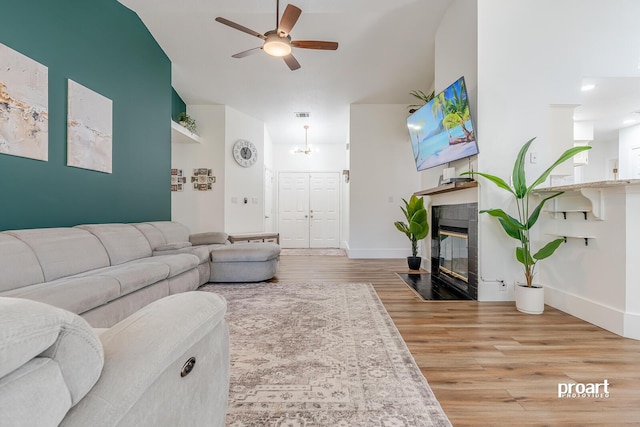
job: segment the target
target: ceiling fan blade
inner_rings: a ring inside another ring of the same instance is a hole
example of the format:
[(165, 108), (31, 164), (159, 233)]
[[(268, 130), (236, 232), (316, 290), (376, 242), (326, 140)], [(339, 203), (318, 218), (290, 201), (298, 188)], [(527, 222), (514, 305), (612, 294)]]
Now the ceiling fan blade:
[(292, 47), (309, 49), (328, 50), (335, 50), (339, 47), (337, 42), (320, 41), (296, 40), (291, 42)]
[(230, 27), (246, 33), (253, 36), (266, 40), (266, 38), (264, 35), (234, 22), (221, 17), (218, 17), (214, 20)]
[(299, 69), (301, 67), (299, 63), (296, 59), (292, 54), (283, 57), (284, 60), (287, 65), (290, 69), (292, 71)]
[(261, 49), (262, 51), (262, 46), (261, 46), (254, 48), (243, 51), (232, 55), (232, 58), (243, 58), (247, 56), (251, 55), (260, 51)]
[(289, 4), (286, 8), (283, 14), (277, 29), (277, 32), (280, 37), (284, 37), (288, 35), (293, 27), (296, 23), (298, 19), (301, 14), (301, 9), (293, 5)]

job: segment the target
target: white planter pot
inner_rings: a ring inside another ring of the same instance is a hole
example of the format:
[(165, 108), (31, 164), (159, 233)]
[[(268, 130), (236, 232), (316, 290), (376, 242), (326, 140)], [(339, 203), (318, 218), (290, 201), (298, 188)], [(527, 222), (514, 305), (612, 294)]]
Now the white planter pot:
[(515, 291), (516, 307), (518, 311), (529, 314), (542, 314), (544, 310), (544, 289), (542, 286), (536, 285), (529, 287), (523, 284), (517, 284), (515, 287)]

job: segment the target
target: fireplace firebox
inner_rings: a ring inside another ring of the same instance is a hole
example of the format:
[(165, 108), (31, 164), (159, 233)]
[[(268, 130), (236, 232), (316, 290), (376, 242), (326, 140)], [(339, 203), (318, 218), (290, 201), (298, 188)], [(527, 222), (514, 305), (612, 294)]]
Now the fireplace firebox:
[(432, 206), (431, 273), (431, 281), (449, 287), (471, 299), (477, 300), (477, 203)]

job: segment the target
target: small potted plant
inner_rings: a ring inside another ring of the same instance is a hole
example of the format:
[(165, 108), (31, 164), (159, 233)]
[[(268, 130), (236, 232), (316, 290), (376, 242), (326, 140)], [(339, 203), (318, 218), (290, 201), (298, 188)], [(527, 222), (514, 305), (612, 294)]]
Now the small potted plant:
[(591, 148), (587, 146), (574, 147), (567, 150), (529, 186), (526, 182), (524, 167), (527, 152), (535, 137), (523, 145), (514, 163), (512, 177), (512, 186), (508, 185), (504, 180), (496, 176), (479, 172), (466, 172), (460, 175), (473, 174), (480, 175), (512, 195), (517, 207), (517, 217), (510, 216), (502, 208), (482, 210), (479, 213), (487, 213), (497, 219), (507, 235), (519, 242), (515, 250), (516, 260), (522, 264), (526, 283), (516, 286), (516, 307), (519, 311), (531, 314), (541, 314), (544, 309), (544, 292), (542, 286), (534, 284), (535, 267), (538, 261), (550, 257), (565, 239), (561, 238), (555, 239), (546, 244), (540, 249), (532, 253), (530, 237), (530, 231), (536, 223), (544, 205), (547, 201), (564, 193), (561, 191), (543, 199), (532, 209), (533, 205), (530, 205), (530, 196), (537, 186), (544, 182), (550, 174), (557, 166), (571, 158), (578, 153)]
[(427, 103), (432, 100), (435, 96), (435, 91), (433, 91), (429, 94), (425, 94), (422, 90), (414, 90), (410, 92), (410, 95), (416, 98), (421, 104), (412, 104), (408, 106), (409, 113), (412, 114)]
[(182, 126), (184, 127), (192, 133), (196, 134), (196, 123), (194, 119), (189, 116), (186, 112), (181, 112), (178, 116), (178, 123)]
[(417, 242), (425, 238), (429, 232), (429, 228), (426, 209), (424, 207), (424, 203), (423, 198), (412, 195), (409, 201), (403, 200), (405, 207), (400, 207), (405, 216), (407, 223), (400, 221), (394, 222), (395, 227), (406, 235), (411, 242), (412, 250), (412, 256), (407, 257), (408, 265), (410, 270), (419, 270), (422, 261), (421, 257), (417, 256)]

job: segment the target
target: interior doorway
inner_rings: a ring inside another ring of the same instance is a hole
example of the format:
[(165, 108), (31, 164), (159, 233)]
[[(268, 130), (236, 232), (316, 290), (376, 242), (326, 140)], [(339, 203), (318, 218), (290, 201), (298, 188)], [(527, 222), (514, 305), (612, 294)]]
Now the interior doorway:
[(264, 173), (264, 232), (273, 232), (275, 227), (274, 220), (274, 202), (273, 204), (274, 196), (274, 175), (272, 170), (268, 168), (265, 168)]
[(280, 238), (280, 243), (283, 248), (339, 248), (340, 216), (340, 172), (281, 172), (278, 177), (278, 218)]

